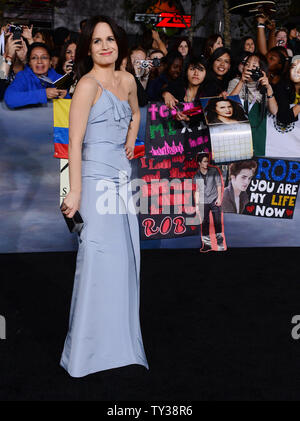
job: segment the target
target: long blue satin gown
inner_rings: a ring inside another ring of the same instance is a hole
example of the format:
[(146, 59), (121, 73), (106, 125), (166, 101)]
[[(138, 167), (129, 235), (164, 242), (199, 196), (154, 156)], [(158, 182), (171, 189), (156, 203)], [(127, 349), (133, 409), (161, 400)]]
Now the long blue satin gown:
[[(80, 236), (69, 323), (69, 329), (65, 342), (60, 364), (65, 368), (72, 377), (80, 377), (103, 370), (139, 363), (149, 369), (144, 350), (139, 319), (139, 303), (140, 285), (139, 281), (140, 255), (139, 230), (137, 216), (128, 210), (128, 201), (130, 197), (130, 186), (131, 165), (126, 156), (124, 146), (131, 117), (131, 109), (127, 101), (122, 101), (98, 82), (102, 89), (102, 94), (90, 112), (83, 144), (82, 161), (82, 192), (80, 212), (84, 221), (84, 227)], [(105, 214), (105, 209), (111, 210)]]

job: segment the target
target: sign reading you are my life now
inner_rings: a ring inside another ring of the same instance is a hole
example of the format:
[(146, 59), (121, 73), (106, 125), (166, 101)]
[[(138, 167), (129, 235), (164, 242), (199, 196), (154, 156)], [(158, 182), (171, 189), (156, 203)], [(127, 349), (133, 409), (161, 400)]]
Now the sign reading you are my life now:
[(257, 170), (247, 190), (250, 200), (243, 213), (249, 215), (272, 218), (284, 218), (291, 219), (293, 218), (297, 195), (298, 194), (300, 179), (300, 162), (296, 161), (291, 161), (279, 159), (263, 158), (257, 158)]
[[(210, 152), (210, 146), (208, 129), (204, 123), (202, 109), (198, 110), (196, 114), (189, 116), (190, 121), (183, 122), (177, 121), (174, 117), (179, 109), (169, 110), (164, 103), (149, 103), (147, 111), (147, 119), (145, 145), (145, 151), (147, 157), (156, 159), (168, 157), (188, 155), (192, 156), (201, 151)], [(184, 103), (180, 104), (183, 112), (188, 112), (195, 108), (194, 103)]]

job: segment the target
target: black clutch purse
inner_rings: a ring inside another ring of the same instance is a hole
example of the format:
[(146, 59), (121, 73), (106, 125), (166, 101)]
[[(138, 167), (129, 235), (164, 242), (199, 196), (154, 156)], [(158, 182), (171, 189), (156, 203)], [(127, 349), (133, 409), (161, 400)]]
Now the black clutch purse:
[(72, 218), (70, 218), (65, 215), (60, 206), (60, 209), (67, 225), (70, 232), (71, 233), (76, 233), (80, 234), (84, 224), (83, 220), (78, 210), (76, 212)]

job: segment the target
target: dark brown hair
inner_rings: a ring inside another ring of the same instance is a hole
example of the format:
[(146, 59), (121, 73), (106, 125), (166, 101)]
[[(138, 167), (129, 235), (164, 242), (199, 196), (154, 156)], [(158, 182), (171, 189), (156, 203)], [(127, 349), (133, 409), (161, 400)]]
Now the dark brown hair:
[(60, 55), (56, 69), (57, 73), (64, 74), (63, 67), (66, 60), (66, 52), (71, 44), (75, 44), (77, 49), (77, 43), (74, 41), (68, 40), (61, 49), (60, 51)]
[(192, 54), (191, 53), (191, 43), (188, 37), (181, 37), (177, 39), (176, 38), (173, 49), (172, 50), (180, 52), (179, 51), (178, 49), (180, 45), (184, 40), (187, 44), (188, 48), (188, 55)]
[(207, 158), (209, 161), (210, 156), (209, 153), (201, 152), (197, 154), (196, 160), (198, 164), (201, 163), (204, 158)]
[(29, 47), (27, 53), (27, 62), (31, 61), (30, 60), (31, 55), (32, 51), (36, 48), (42, 48), (46, 51), (50, 58), (52, 57), (50, 48), (49, 47), (47, 44), (38, 42), (33, 42)]
[(218, 102), (228, 102), (232, 105), (233, 113), (231, 119), (234, 120), (241, 121), (245, 121), (248, 119), (247, 118), (241, 104), (229, 98), (225, 99), (222, 97), (219, 97), (215, 98), (211, 98), (208, 102), (205, 108), (205, 111), (207, 115), (207, 120), (209, 124), (221, 123), (222, 122), (218, 119), (218, 115), (216, 111), (216, 106)]
[(244, 169), (252, 169), (255, 171), (257, 167), (257, 165), (256, 161), (252, 160), (248, 160), (250, 161), (245, 161), (235, 162), (229, 165), (229, 177), (235, 176), (235, 177)]
[(161, 53), (164, 57), (165, 56), (164, 52), (159, 49), (155, 49), (151, 51), (149, 51), (149, 57), (153, 54)]
[(139, 46), (135, 46), (131, 48), (130, 48), (128, 52), (126, 68), (126, 72), (127, 71), (133, 75), (135, 76), (135, 72), (134, 67), (131, 60), (131, 56), (134, 51), (142, 51), (145, 55), (145, 60), (147, 57), (147, 53), (145, 49), (143, 47)]
[(118, 47), (118, 58), (115, 64), (115, 68), (118, 69), (122, 61), (127, 55), (126, 42), (128, 40), (124, 40), (124, 30), (118, 26), (114, 20), (107, 16), (99, 15), (100, 16), (95, 16), (87, 20), (86, 24), (84, 26), (77, 45), (75, 62), (76, 66), (76, 76), (78, 80), (92, 69), (93, 65), (92, 57), (88, 54), (89, 52), (93, 34), (96, 26), (99, 23), (106, 23), (110, 26), (117, 43)]
[(212, 50), (213, 45), (215, 44), (219, 37), (220, 38), (221, 38), (224, 46), (224, 41), (222, 36), (219, 34), (214, 34), (207, 38), (207, 39), (205, 43), (204, 54), (204, 55), (208, 60), (212, 54), (213, 53)]
[(42, 29), (36, 29), (35, 32), (34, 36), (38, 33), (40, 33), (44, 41), (52, 51), (53, 47), (54, 49), (54, 44), (52, 35), (51, 35), (50, 31), (49, 31)]

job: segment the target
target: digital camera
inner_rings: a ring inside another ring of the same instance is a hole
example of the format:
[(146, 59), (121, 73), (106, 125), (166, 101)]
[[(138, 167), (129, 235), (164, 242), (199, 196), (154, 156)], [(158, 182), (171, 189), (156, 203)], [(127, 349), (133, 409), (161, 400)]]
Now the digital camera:
[(257, 68), (250, 70), (251, 74), (251, 77), (253, 81), (258, 81), (262, 76), (263, 78), (263, 74), (260, 68), (259, 67), (255, 67)]
[(140, 65), (141, 68), (146, 69), (152, 64), (154, 68), (155, 67), (159, 67), (161, 62), (160, 59), (156, 58), (152, 59), (154, 60), (139, 60), (137, 61)]
[(159, 58), (155, 57), (152, 61), (153, 68), (154, 67), (159, 67), (161, 63), (161, 60)]
[(10, 25), (9, 30), (13, 35), (13, 39), (15, 40), (19, 40), (21, 39), (21, 35), (23, 32), (23, 27), (19, 25)]
[(152, 61), (150, 60), (138, 60), (137, 62), (139, 63), (141, 68), (143, 69), (147, 69), (150, 65)]

